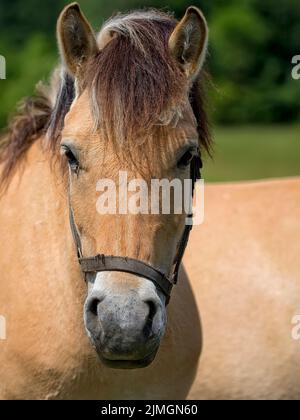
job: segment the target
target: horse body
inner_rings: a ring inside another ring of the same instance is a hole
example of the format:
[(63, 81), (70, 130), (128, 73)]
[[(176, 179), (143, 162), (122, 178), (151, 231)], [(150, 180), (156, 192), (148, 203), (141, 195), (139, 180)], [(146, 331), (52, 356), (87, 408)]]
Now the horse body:
[(130, 399), (149, 398), (165, 399), (192, 398), (299, 398), (300, 365), (299, 360), (299, 343), (291, 338), (291, 321), (299, 308), (300, 282), (298, 265), (300, 224), (300, 179), (245, 184), (211, 185), (206, 187), (206, 219), (204, 225), (194, 228), (185, 259), (185, 264), (168, 310), (168, 328), (156, 360), (147, 369), (128, 371), (111, 370), (100, 363), (86, 336), (82, 319), (82, 310), (86, 289), (77, 265), (74, 247), (68, 223), (68, 210), (64, 188), (57, 173), (53, 172), (41, 147), (37, 144), (30, 149), (26, 166), (15, 175), (6, 194), (1, 198), (0, 215), (0, 262), (2, 266), (0, 308), (7, 321), (7, 340), (0, 342), (1, 398), (126, 398)]
[(291, 398), (300, 399), (300, 385), (299, 342), (292, 339), (292, 320), (299, 312), (300, 280), (299, 265), (300, 245), (299, 241), (300, 227), (300, 179), (295, 179), (280, 180), (206, 186), (205, 224), (195, 228), (191, 238), (185, 260), (185, 266), (191, 280), (193, 290), (203, 327), (203, 351), (201, 356), (196, 379), (189, 394), (191, 398), (263, 398), (272, 399)]

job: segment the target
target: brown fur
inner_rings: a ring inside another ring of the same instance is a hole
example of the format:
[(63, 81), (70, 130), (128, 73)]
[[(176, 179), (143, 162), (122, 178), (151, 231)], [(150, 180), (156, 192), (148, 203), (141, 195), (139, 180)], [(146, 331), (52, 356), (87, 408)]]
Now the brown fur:
[(168, 39), (176, 24), (173, 19), (166, 16), (164, 20), (154, 21), (147, 21), (141, 20), (134, 22), (135, 30), (139, 35), (140, 46), (135, 45), (129, 37), (121, 34), (114, 38), (95, 58), (91, 63), (87, 72), (88, 76), (87, 82), (93, 99), (93, 108), (96, 119), (109, 137), (119, 143), (135, 143), (142, 135), (144, 140), (152, 131), (155, 125), (164, 123), (165, 114), (169, 112), (175, 113), (177, 108), (181, 106), (185, 99), (184, 95), (187, 89), (186, 79), (180, 71), (175, 61), (168, 50)]

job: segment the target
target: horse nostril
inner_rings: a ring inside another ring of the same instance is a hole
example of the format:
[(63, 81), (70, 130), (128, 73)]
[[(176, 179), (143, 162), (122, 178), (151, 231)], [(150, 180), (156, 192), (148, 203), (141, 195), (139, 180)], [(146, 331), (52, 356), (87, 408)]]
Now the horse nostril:
[(101, 300), (97, 298), (92, 298), (94, 299), (91, 299), (88, 305), (88, 310), (92, 315), (97, 316), (98, 316), (98, 307), (101, 301)]
[(157, 305), (154, 301), (150, 300), (145, 301), (149, 308), (149, 312), (144, 326), (143, 331), (144, 335), (148, 338), (151, 335), (152, 331), (153, 321), (158, 309)]

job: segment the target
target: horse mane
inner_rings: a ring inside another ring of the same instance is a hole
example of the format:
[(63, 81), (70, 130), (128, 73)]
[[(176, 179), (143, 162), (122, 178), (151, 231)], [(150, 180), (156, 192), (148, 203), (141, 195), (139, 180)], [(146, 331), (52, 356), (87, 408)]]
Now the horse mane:
[(53, 111), (58, 89), (60, 84), (59, 72), (57, 68), (53, 73), (49, 84), (39, 82), (36, 87), (34, 95), (23, 99), (18, 105), (15, 113), (10, 120), (7, 128), (0, 137), (0, 166), (1, 170), (0, 187), (9, 180), (19, 162), (25, 157), (26, 153), (36, 140), (46, 134)]
[[(113, 140), (123, 144), (140, 135), (149, 132), (153, 126), (170, 124), (174, 119), (179, 119), (186, 95), (189, 91), (191, 105), (197, 120), (201, 147), (210, 153), (211, 139), (205, 103), (205, 89), (206, 83), (203, 71), (190, 87), (168, 49), (168, 40), (178, 21), (169, 15), (155, 10), (138, 11), (125, 15), (118, 15), (106, 22), (99, 33), (98, 42), (108, 33), (116, 35), (89, 63), (86, 75), (85, 85), (90, 92), (91, 104), (97, 128), (101, 127)], [(55, 71), (48, 85), (39, 84), (35, 95), (22, 101), (15, 116), (11, 120), (7, 130), (0, 139), (0, 150), (1, 178), (2, 182), (9, 179), (20, 161), (34, 142), (48, 133), (48, 141), (52, 154), (56, 155), (65, 118), (75, 97), (75, 81), (65, 70), (60, 68)]]
[(47, 97), (43, 91), (38, 90), (35, 96), (23, 99), (18, 106), (17, 111), (13, 118), (12, 118), (6, 131), (0, 138), (0, 161), (2, 173), (1, 176), (3, 180), (9, 178), (20, 159), (25, 155), (27, 151), (40, 135), (43, 131), (51, 114), (51, 108)]

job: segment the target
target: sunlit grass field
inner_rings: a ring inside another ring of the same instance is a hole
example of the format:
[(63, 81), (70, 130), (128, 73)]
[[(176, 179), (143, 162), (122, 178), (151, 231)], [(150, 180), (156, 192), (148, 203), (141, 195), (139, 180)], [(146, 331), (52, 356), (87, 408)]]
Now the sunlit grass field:
[(272, 126), (264, 127), (260, 126), (234, 127), (219, 127), (214, 130), (214, 139), (215, 143), (213, 159), (205, 158), (203, 174), (206, 181), (214, 182), (219, 181), (232, 181), (258, 179), (281, 177), (300, 176), (300, 125), (296, 126)]

